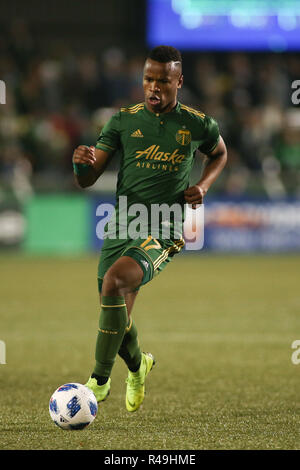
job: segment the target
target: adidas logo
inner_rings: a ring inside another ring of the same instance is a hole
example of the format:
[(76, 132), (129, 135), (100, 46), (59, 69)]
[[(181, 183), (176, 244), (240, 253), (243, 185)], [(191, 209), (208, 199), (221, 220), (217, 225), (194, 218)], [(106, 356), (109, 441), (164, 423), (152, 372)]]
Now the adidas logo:
[(132, 133), (131, 136), (132, 137), (144, 137), (141, 131), (139, 130), (141, 129), (138, 129)]
[(149, 263), (147, 261), (143, 260), (141, 260), (141, 262), (144, 266), (147, 271), (149, 267)]

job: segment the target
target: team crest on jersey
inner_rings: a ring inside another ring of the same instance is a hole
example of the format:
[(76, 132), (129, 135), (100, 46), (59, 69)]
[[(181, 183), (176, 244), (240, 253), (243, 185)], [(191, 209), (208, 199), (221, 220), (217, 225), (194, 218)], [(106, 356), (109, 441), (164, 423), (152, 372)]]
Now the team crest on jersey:
[(189, 130), (185, 129), (179, 129), (176, 134), (176, 140), (179, 144), (184, 145), (188, 145), (191, 141), (191, 133)]

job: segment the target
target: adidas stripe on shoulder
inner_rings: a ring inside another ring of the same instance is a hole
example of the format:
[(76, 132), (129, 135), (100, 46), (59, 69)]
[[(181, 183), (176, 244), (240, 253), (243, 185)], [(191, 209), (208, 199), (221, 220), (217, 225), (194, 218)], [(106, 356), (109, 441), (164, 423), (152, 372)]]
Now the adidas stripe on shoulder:
[(132, 106), (119, 108), (121, 112), (125, 112), (130, 114), (134, 114), (144, 109), (144, 103), (139, 103)]
[(205, 114), (202, 112), (190, 107), (183, 104), (181, 104), (181, 109), (188, 112), (189, 113), (197, 116), (202, 118), (203, 119), (205, 118)]

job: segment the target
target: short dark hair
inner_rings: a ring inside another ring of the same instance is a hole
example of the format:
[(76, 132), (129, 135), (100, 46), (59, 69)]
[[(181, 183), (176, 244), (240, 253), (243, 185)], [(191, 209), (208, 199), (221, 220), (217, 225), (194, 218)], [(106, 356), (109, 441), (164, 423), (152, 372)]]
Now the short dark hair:
[(171, 46), (160, 45), (152, 49), (149, 53), (147, 57), (148, 58), (158, 62), (165, 63), (172, 62), (170, 61), (179, 62), (182, 66), (182, 57), (180, 51), (175, 48)]

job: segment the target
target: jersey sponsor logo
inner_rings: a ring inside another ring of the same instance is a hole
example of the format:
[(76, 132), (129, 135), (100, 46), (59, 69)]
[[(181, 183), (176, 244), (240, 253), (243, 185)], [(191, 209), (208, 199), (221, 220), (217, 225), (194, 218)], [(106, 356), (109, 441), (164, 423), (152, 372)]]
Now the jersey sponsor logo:
[(155, 170), (159, 170), (173, 172), (179, 171), (179, 166), (176, 166), (172, 164), (169, 165), (164, 163), (155, 163), (143, 162), (138, 161), (136, 165), (137, 168), (143, 168)]
[(145, 157), (145, 159), (150, 160), (154, 160), (164, 162), (170, 162), (173, 164), (181, 163), (184, 159), (185, 158), (185, 154), (180, 154), (178, 148), (173, 151), (172, 153), (170, 152), (166, 152), (160, 151), (160, 146), (155, 144), (142, 151), (136, 151), (136, 158)]
[(145, 137), (144, 136), (141, 131), (142, 130), (138, 129), (132, 133), (131, 136), (132, 137), (141, 138)]
[(185, 129), (182, 129), (178, 130), (175, 137), (177, 142), (182, 145), (188, 145), (191, 141), (191, 133), (189, 130)]

